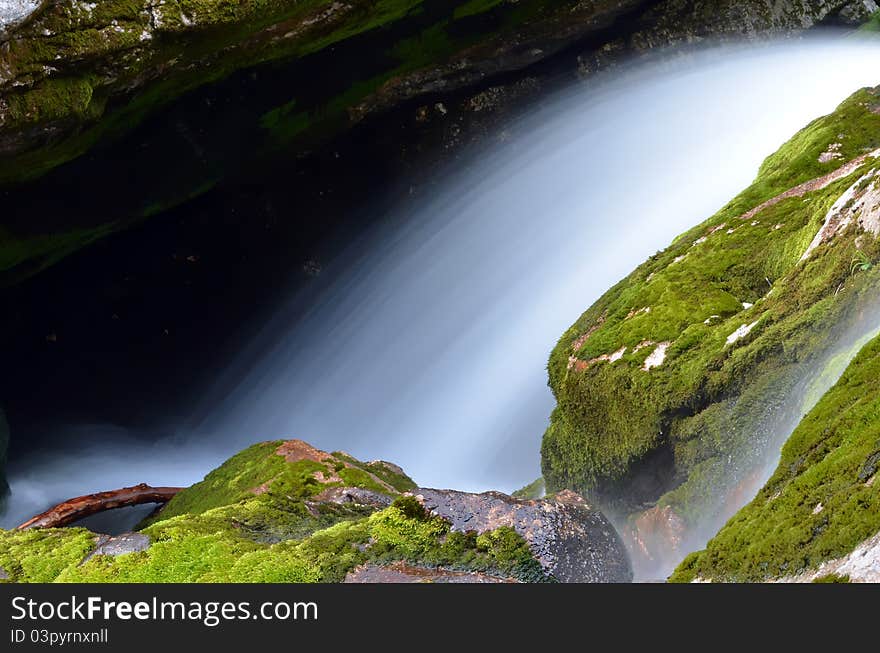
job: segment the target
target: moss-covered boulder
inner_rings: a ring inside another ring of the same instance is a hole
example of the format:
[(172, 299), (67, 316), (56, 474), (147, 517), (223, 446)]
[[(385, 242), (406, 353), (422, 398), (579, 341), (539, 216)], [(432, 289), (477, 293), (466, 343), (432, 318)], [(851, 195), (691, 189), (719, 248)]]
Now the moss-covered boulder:
[[(242, 451), (191, 487), (179, 493), (136, 532), (112, 538), (79, 528), (0, 531), (0, 568), (9, 582), (403, 582), (414, 580), (465, 582), (627, 581), (631, 578), (625, 549), (608, 521), (571, 492), (542, 501), (521, 501), (496, 493), (481, 495), (421, 489), (397, 466), (381, 461), (363, 463), (346, 454), (321, 452), (301, 440), (265, 442)], [(479, 523), (464, 526), (448, 514), (450, 506), (469, 501), (477, 517), (481, 505), (490, 510)]]
[[(511, 32), (523, 24), (533, 25), (535, 33), (549, 34), (562, 13), (577, 3), (530, 1), (512, 8), (496, 1), (433, 3), (422, 0), (355, 0), (345, 3), (326, 0), (98, 0), (92, 3), (73, 0), (66, 2), (45, 1), (25, 20), (0, 35), (0, 182), (35, 176), (80, 154), (102, 138), (129, 128), (150, 112), (191, 89), (222, 78), (236, 70), (269, 61), (299, 59), (372, 31), (389, 31), (379, 78), (365, 79), (352, 78), (350, 93), (326, 108), (338, 121), (346, 109), (391, 77), (423, 66), (445, 64), (450, 57), (475, 44), (488, 49), (514, 40)], [(287, 101), (266, 117), (267, 130), (289, 138), (309, 127), (318, 108), (308, 104), (309, 89), (291, 89)], [(334, 74), (349, 78), (349, 71), (337, 70)], [(364, 56), (377, 57), (377, 53), (366, 51), (366, 42)]]
[(632, 580), (631, 566), (623, 544), (613, 527), (603, 515), (575, 493), (565, 490), (546, 498), (534, 500), (519, 500), (498, 492), (475, 494), (456, 491), (419, 488), (414, 496), (431, 514), (440, 516), (451, 524), (452, 531), (475, 532), (482, 536), (508, 527), (524, 539), (545, 572), (561, 582), (628, 582)]
[(880, 434), (880, 337), (876, 337), (862, 349), (840, 379), (803, 420), (782, 448), (781, 459), (775, 472), (753, 501), (739, 511), (708, 544), (706, 549), (688, 556), (672, 576), (673, 581), (711, 580), (716, 581), (760, 581), (787, 578), (810, 580), (836, 575), (854, 580), (880, 581)]
[(668, 564), (683, 555), (696, 530), (713, 533), (762, 484), (765, 460), (835, 379), (865, 340), (876, 333), (880, 285), (878, 232), (880, 213), (880, 89), (863, 89), (844, 102), (834, 113), (814, 121), (765, 161), (755, 182), (710, 219), (677, 238), (604, 295), (562, 336), (549, 361), (549, 380), (558, 402), (542, 444), (542, 468), (548, 489), (575, 488), (615, 514), (634, 548), (648, 566)]

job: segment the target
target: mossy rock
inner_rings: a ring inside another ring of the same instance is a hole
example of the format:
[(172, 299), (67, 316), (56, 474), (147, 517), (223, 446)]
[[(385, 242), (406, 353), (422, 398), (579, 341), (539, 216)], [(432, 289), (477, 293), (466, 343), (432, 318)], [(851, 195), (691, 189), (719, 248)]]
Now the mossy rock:
[(445, 519), (410, 517), (397, 505), (357, 518), (342, 519), (317, 529), (304, 536), (271, 543), (255, 541), (235, 518), (256, 509), (251, 501), (231, 511), (227, 508), (213, 509), (197, 516), (183, 515), (155, 523), (143, 531), (153, 541), (147, 550), (115, 556), (89, 555), (95, 547), (96, 537), (86, 529), (53, 529), (22, 531), (0, 531), (0, 542), (3, 546), (0, 562), (10, 582), (341, 582), (349, 571), (368, 562), (383, 564), (403, 560), (419, 565), (481, 572), (504, 578), (533, 580), (540, 569), (524, 540), (509, 529), (481, 537), (451, 532)]
[[(685, 582), (697, 579), (740, 582), (769, 580), (795, 576), (819, 567), (824, 562), (846, 556), (859, 544), (880, 532), (880, 366), (880, 337), (876, 337), (862, 349), (833, 388), (828, 391), (797, 427), (782, 449), (780, 462), (775, 472), (753, 500), (736, 514), (707, 545), (706, 549), (688, 556), (671, 577), (672, 581)], [(841, 582), (839, 573), (816, 578), (824, 582)]]
[(519, 499), (538, 499), (544, 496), (546, 492), (544, 478), (540, 477), (528, 485), (527, 485), (513, 492), (512, 496)]
[[(816, 400), (834, 379), (826, 370), (842, 368), (855, 353), (850, 343), (877, 334), (872, 308), (880, 299), (880, 247), (873, 233), (864, 233), (855, 214), (849, 226), (834, 233), (801, 260), (836, 201), (850, 189), (862, 193), (880, 164), (872, 155), (880, 146), (880, 116), (873, 110), (880, 101), (879, 89), (863, 89), (842, 103), (834, 113), (815, 120), (765, 161), (754, 183), (704, 223), (681, 235), (606, 293), (563, 335), (549, 358), (549, 382), (558, 402), (542, 444), (542, 471), (549, 491), (565, 487), (577, 490), (624, 517), (653, 506), (670, 506), (690, 526), (718, 519), (718, 528), (732, 512), (726, 502), (735, 491), (747, 491), (769, 450), (781, 444), (787, 422), (795, 424), (812, 405), (791, 401), (802, 394)], [(851, 203), (836, 211), (834, 221), (853, 207)]]
[(285, 502), (301, 502), (311, 499), (328, 488), (339, 487), (354, 487), (394, 496), (417, 486), (399, 467), (393, 475), (380, 463), (363, 463), (346, 454), (331, 454), (323, 452), (300, 440), (279, 440), (256, 444), (237, 454), (207, 475), (204, 480), (179, 493), (154, 516), (151, 521), (163, 520), (182, 514), (196, 515), (218, 507), (231, 505), (256, 498), (262, 503)]
[[(116, 156), (129, 157), (138, 144), (125, 141), (126, 134), (178, 100), (214, 101), (209, 89), (251, 74), (282, 81), (275, 86), (237, 87), (220, 95), (242, 94), (234, 119), (236, 136), (218, 137), (227, 147), (196, 148), (210, 150), (165, 171), (161, 162), (147, 162), (132, 175), (150, 181), (112, 195), (103, 211), (96, 206), (88, 218), (65, 214), (46, 224), (47, 216), (20, 216), (13, 228), (0, 229), (0, 286), (16, 283), (104, 236), (181, 204), (259, 162), (319, 148), (369, 115), (400, 106), (416, 97), (507, 84), (538, 73), (533, 64), (564, 51), (572, 67), (578, 64), (578, 49), (602, 59), (710, 35), (740, 35), (805, 29), (844, 7), (861, 7), (855, 0), (832, 0), (820, 4), (783, 0), (769, 10), (764, 2), (724, 0), (685, 2), (541, 0), (354, 0), (343, 4), (324, 0), (98, 0), (44, 3), (29, 19), (0, 33), (0, 186), (22, 188), (25, 193), (53, 192), (27, 183), (76, 159), (99, 144), (117, 148), (108, 157), (108, 169)], [(103, 170), (60, 168), (73, 177), (104, 178)], [(185, 125), (180, 136), (191, 147), (200, 126)], [(172, 133), (167, 141), (182, 150)]]
[[(24, 23), (0, 36), (0, 186), (4, 191), (34, 195), (68, 189), (64, 178), (83, 176), (89, 178), (94, 210), (59, 215), (16, 215), (0, 229), (0, 287), (19, 282), (99, 239), (161, 213), (212, 189), (219, 181), (253, 168), (252, 164), (301, 154), (320, 146), (360, 121), (367, 109), (354, 110), (388, 81), (429, 66), (442, 68), (467, 51), (478, 60), (488, 60), (505, 47), (516, 48), (529, 35), (539, 40), (554, 30), (577, 2), (573, 0), (525, 0), (520, 3), (437, 2), (426, 0), (358, 0), (340, 4), (325, 0), (162, 0), (98, 0), (94, 2), (47, 2)], [(113, 177), (114, 157), (130, 157), (140, 141), (125, 139), (134, 129), (177, 101), (212, 102), (211, 88), (240, 105), (227, 119), (236, 121), (224, 133), (214, 132), (209, 146), (200, 141), (201, 128), (172, 117), (162, 139), (149, 141), (165, 147), (164, 159), (192, 156), (194, 160), (166, 171), (161, 160), (147, 157), (136, 173), (145, 180), (121, 192), (94, 184), (94, 178)], [(102, 143), (105, 163), (62, 166)], [(243, 69), (271, 81), (242, 91)], [(29, 212), (29, 202), (12, 203), (20, 214)]]
[(71, 528), (0, 531), (0, 567), (9, 582), (341, 582), (354, 568), (367, 564), (379, 566), (403, 562), (428, 569), (471, 572), (492, 578), (533, 582), (550, 580), (524, 539), (508, 526), (492, 529), (480, 534), (455, 531), (448, 520), (429, 514), (413, 496), (401, 494), (416, 485), (398, 466), (380, 461), (364, 463), (344, 453), (329, 454), (298, 440), (259, 443), (235, 455), (192, 487), (181, 492), (139, 530), (149, 538), (149, 546), (116, 555), (103, 554), (98, 548), (106, 538), (82, 528)]
[(870, 18), (861, 28), (862, 31), (870, 33), (875, 32), (880, 32), (880, 11), (876, 11)]
[[(35, 177), (132, 128), (150, 114), (191, 90), (225, 79), (237, 71), (266, 65), (281, 66), (312, 59), (319, 75), (341, 80), (331, 95), (321, 96), (320, 90), (327, 82), (290, 90), (284, 100), (266, 108), (258, 120), (268, 136), (262, 145), (307, 144), (344, 128), (371, 111), (417, 95), (467, 86), (490, 73), (516, 71), (599, 29), (622, 13), (618, 2), (597, 2), (586, 8), (575, 0), (454, 0), (355, 0), (345, 3), (319, 0), (99, 0), (92, 2), (46, 2), (25, 21), (0, 36), (0, 184), (11, 184)], [(317, 58), (331, 48), (359, 48), (365, 71), (335, 69), (334, 60)], [(384, 99), (365, 103), (375, 93)]]

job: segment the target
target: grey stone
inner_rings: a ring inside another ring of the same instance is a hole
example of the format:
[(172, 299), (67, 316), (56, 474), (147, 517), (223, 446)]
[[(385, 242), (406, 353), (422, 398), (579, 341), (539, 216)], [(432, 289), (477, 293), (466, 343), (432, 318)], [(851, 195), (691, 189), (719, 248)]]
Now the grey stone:
[(392, 503), (393, 499), (388, 495), (357, 487), (333, 487), (325, 490), (313, 498), (313, 503), (326, 503), (362, 505), (380, 507), (387, 507)]
[(607, 518), (574, 492), (564, 491), (550, 497), (536, 500), (519, 500), (499, 492), (476, 494), (456, 491), (420, 488), (412, 493), (428, 511), (449, 521), (453, 529), (462, 532), (474, 531), (480, 533), (506, 526), (511, 527), (526, 540), (543, 569), (561, 582), (631, 582), (632, 570), (624, 544)]
[(96, 548), (82, 561), (84, 563), (97, 555), (116, 556), (124, 554), (145, 551), (150, 547), (151, 542), (149, 536), (142, 533), (129, 532), (115, 536), (99, 535)]
[(8, 26), (20, 22), (36, 10), (41, 5), (41, 0), (0, 0), (0, 33)]

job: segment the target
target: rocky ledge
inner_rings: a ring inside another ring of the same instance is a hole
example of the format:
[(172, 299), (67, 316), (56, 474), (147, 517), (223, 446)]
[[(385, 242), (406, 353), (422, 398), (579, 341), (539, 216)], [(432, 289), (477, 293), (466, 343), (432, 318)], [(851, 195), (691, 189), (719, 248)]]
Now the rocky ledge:
[[(578, 69), (586, 74), (616, 55), (712, 36), (742, 36), (804, 29), (830, 18), (849, 23), (864, 22), (877, 7), (873, 0), (781, 0), (768, 5), (730, 0), (627, 0), (580, 2), (573, 0), (462, 0), (439, 6), (423, 0), (269, 1), (243, 0), (6, 0), (0, 7), (0, 151), (9, 161), (0, 166), (0, 180), (38, 174), (85, 151), (99, 138), (136, 122), (152, 109), (193, 88), (267, 61), (300, 59), (382, 29), (389, 37), (377, 43), (363, 40), (364, 55), (377, 46), (387, 51), (390, 64), (337, 99), (335, 110), (350, 110), (352, 118), (420, 96), (464, 88), (505, 73), (523, 70), (570, 47), (576, 51)], [(274, 116), (302, 129), (309, 126), (303, 98), (287, 98)], [(97, 122), (113, 123), (94, 131)]]
[(191, 487), (181, 491), (134, 532), (112, 537), (77, 527), (20, 529), (0, 532), (0, 568), (9, 582), (83, 581), (94, 582), (629, 582), (632, 576), (625, 548), (608, 521), (578, 495), (567, 491), (539, 500), (522, 501), (498, 492), (479, 494), (419, 488), (398, 466), (384, 461), (362, 462), (342, 452), (325, 453), (300, 440), (264, 442), (239, 453)]

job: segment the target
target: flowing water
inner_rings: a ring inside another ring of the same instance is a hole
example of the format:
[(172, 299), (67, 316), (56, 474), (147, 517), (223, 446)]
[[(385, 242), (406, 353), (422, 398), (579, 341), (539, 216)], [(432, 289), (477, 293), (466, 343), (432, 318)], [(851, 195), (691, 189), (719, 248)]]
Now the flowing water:
[(880, 83), (880, 43), (832, 37), (750, 46), (714, 48), (617, 69), (612, 78), (570, 87), (506, 129), (507, 138), (491, 148), (472, 153), (469, 162), (448, 173), (431, 198), (391, 214), (366, 237), (355, 242), (315, 286), (290, 298), (253, 343), (242, 343), (239, 359), (224, 361), (215, 387), (194, 406), (192, 419), (170, 433), (155, 434), (150, 444), (113, 425), (75, 425), (65, 434), (66, 448), (32, 452), (10, 463), (11, 501), (0, 525), (8, 527), (63, 498), (144, 481), (156, 485), (190, 485), (231, 454), (256, 441), (296, 436), (327, 450), (345, 450), (362, 459), (384, 458), (399, 463), (422, 485), (467, 490), (514, 490), (540, 475), (539, 446), (554, 400), (546, 384), (545, 362), (558, 337), (602, 293), (681, 232), (708, 217), (751, 181), (763, 159), (813, 118), (829, 112), (857, 88)]

